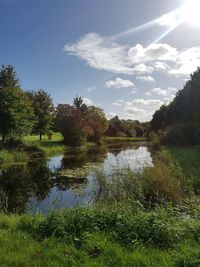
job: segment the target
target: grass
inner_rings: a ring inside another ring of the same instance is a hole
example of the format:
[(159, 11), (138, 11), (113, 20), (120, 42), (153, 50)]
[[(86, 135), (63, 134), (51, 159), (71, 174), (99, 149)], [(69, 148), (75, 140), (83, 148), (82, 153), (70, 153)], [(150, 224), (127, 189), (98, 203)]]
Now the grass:
[(28, 156), (25, 152), (19, 151), (12, 151), (4, 150), (0, 150), (0, 164), (5, 164), (10, 163), (8, 164), (12, 163), (11, 164), (18, 163), (20, 163), (18, 162), (23, 163), (27, 162), (28, 158)]
[[(42, 155), (47, 157), (62, 154), (65, 152), (70, 150), (71, 148), (63, 145), (62, 140), (63, 142), (63, 138), (60, 133), (54, 132), (51, 140), (48, 140), (48, 136), (43, 134), (41, 142), (39, 139), (39, 136), (35, 135), (31, 135), (23, 137), (22, 141), (23, 141), (26, 146), (27, 146), (29, 151), (29, 155), (24, 151), (22, 150), (18, 151), (13, 149), (11, 150), (0, 150), (0, 164), (11, 163), (24, 163), (28, 161), (30, 156), (32, 157), (31, 152), (32, 154), (32, 148), (34, 153), (38, 152)], [(133, 142), (146, 141), (146, 139), (144, 138), (131, 138), (111, 137), (105, 137), (104, 142), (107, 144), (117, 144), (129, 142)], [(86, 147), (90, 147), (95, 145), (94, 143), (88, 142), (85, 146), (80, 149), (85, 149)]]
[[(61, 134), (57, 132), (53, 132), (52, 136), (52, 140), (48, 140), (48, 136), (47, 135), (43, 135), (42, 137), (42, 141), (50, 143), (53, 142), (62, 142), (63, 138)], [(38, 135), (28, 135), (30, 136), (26, 136), (22, 139), (26, 142), (40, 142), (39, 137)]]
[(197, 218), (186, 219), (180, 216), (176, 211), (156, 210), (152, 212), (137, 210), (123, 210), (88, 208), (80, 208), (76, 209), (53, 212), (45, 216), (34, 215), (12, 215), (8, 216), (4, 215), (0, 215), (0, 243), (1, 247), (0, 256), (0, 266), (87, 266), (146, 266), (150, 267), (157, 266), (199, 266), (200, 245), (199, 241), (200, 235), (200, 224)]
[(141, 137), (142, 138), (132, 137), (104, 137), (104, 142), (112, 143), (119, 142), (142, 142), (147, 141), (147, 138)]
[(179, 164), (188, 180), (192, 182), (193, 188), (195, 188), (196, 193), (199, 193), (200, 191), (200, 146), (195, 146), (197, 147), (189, 147), (185, 148), (183, 147), (169, 148), (165, 150), (165, 153), (167, 153)]
[(24, 137), (23, 140), (27, 146), (35, 146), (39, 149), (40, 149), (44, 152), (46, 156), (50, 156), (52, 155), (64, 153), (65, 149), (65, 147), (62, 143), (63, 139), (62, 135), (60, 133), (56, 133), (54, 132), (51, 140), (48, 140), (48, 136), (46, 135), (42, 136), (42, 140), (40, 142), (39, 137), (40, 136), (33, 135)]

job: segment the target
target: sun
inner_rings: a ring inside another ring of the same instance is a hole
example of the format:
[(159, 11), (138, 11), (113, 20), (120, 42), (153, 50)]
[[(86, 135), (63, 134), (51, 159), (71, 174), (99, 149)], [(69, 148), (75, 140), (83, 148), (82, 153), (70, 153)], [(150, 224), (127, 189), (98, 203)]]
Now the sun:
[(180, 11), (181, 12), (181, 16), (183, 20), (184, 21), (189, 24), (193, 26), (200, 26), (200, 0), (188, 0), (183, 6)]

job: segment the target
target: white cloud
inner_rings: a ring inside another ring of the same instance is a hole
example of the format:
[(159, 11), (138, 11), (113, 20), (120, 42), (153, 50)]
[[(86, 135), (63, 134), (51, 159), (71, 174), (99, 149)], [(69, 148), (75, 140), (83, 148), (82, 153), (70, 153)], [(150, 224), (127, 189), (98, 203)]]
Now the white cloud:
[(134, 64), (141, 63), (156, 61), (173, 61), (176, 59), (174, 58), (177, 54), (177, 52), (176, 48), (174, 48), (167, 44), (158, 43), (154, 43), (145, 48), (141, 44), (137, 44), (136, 46), (131, 48), (128, 53), (130, 58)]
[(130, 106), (134, 105), (135, 104), (141, 106), (157, 107), (161, 106), (164, 103), (160, 100), (156, 99), (145, 100), (142, 98), (140, 99), (135, 99), (130, 102), (127, 102), (127, 105)]
[[(116, 42), (113, 42), (111, 37), (103, 37), (95, 33), (88, 33), (76, 42), (65, 44), (64, 51), (79, 58), (79, 59), (83, 60), (91, 67), (98, 70), (103, 70), (119, 74), (135, 75), (140, 76), (145, 76), (157, 71), (172, 75), (182, 75), (186, 76), (196, 70), (197, 67), (200, 66), (200, 46), (188, 48), (181, 50), (179, 50), (165, 43), (154, 43), (146, 47), (140, 44), (131, 47), (128, 45), (123, 45)], [(162, 18), (162, 24), (164, 24), (164, 18)]]
[(106, 81), (105, 86), (105, 87), (110, 88), (112, 87), (115, 88), (119, 89), (124, 88), (130, 88), (135, 86), (134, 83), (129, 80), (125, 80), (120, 78), (115, 78), (117, 79), (113, 80)]
[(200, 65), (200, 46), (196, 47), (194, 47), (187, 49), (184, 50), (179, 53), (176, 58), (177, 62), (177, 63), (169, 72), (170, 74), (177, 75), (188, 75), (195, 71)]
[(179, 89), (172, 87), (170, 87), (166, 89), (156, 88), (154, 88), (151, 90), (145, 93), (146, 96), (150, 96), (154, 93), (160, 96), (170, 97), (172, 95), (176, 94), (178, 90)]
[(175, 53), (176, 53), (176, 49), (166, 44), (153, 44), (145, 48), (139, 44), (133, 47), (126, 45), (122, 45), (118, 43), (114, 42), (108, 37), (103, 37), (98, 34), (94, 33), (89, 33), (74, 43), (69, 43), (64, 46), (64, 51), (72, 55), (76, 56), (80, 59), (85, 61), (91, 67), (100, 70), (104, 70), (109, 71), (114, 73), (131, 74), (141, 75), (142, 74), (148, 74), (153, 72), (154, 68), (146, 63), (153, 61), (172, 60)]
[(153, 92), (159, 95), (163, 96), (167, 96), (167, 90), (166, 90), (159, 88), (153, 88), (152, 91)]
[(164, 104), (169, 102), (169, 99), (165, 99), (161, 100), (157, 99), (150, 99), (146, 100), (142, 98), (137, 98), (139, 99), (134, 99), (130, 101), (126, 101), (122, 99), (120, 99), (114, 102), (113, 105), (119, 107), (120, 107), (120, 117), (126, 119), (130, 119), (144, 121), (149, 121), (156, 110), (160, 108), (160, 106)]
[(87, 88), (87, 91), (88, 93), (93, 92), (97, 90), (97, 87), (93, 86), (95, 87), (91, 87)]
[(107, 119), (110, 119), (116, 116), (117, 114), (113, 112), (108, 113), (106, 115)]
[(131, 74), (133, 73), (133, 69), (129, 67), (128, 57), (126, 55), (126, 46), (117, 44), (118, 43), (113, 42), (108, 38), (102, 37), (95, 33), (89, 33), (75, 43), (65, 45), (64, 50), (70, 54), (74, 55), (83, 60), (87, 62), (90, 67), (100, 70), (104, 70), (116, 73)]
[(167, 63), (158, 61), (156, 62), (155, 62), (152, 64), (154, 69), (154, 70), (161, 71), (167, 71), (171, 69), (169, 65)]
[(148, 75), (150, 76), (140, 76), (136, 77), (136, 79), (142, 82), (153, 82), (154, 84), (155, 80), (152, 76)]
[(145, 110), (143, 109), (142, 109), (135, 107), (125, 107), (125, 109), (124, 109), (126, 113), (133, 115), (139, 116), (138, 115), (140, 116), (145, 114)]
[(120, 106), (124, 105), (125, 101), (121, 99), (120, 99), (116, 101), (117, 102), (111, 103), (116, 106)]
[(93, 101), (91, 99), (87, 98), (83, 98), (83, 103), (88, 106), (90, 106), (94, 105)]

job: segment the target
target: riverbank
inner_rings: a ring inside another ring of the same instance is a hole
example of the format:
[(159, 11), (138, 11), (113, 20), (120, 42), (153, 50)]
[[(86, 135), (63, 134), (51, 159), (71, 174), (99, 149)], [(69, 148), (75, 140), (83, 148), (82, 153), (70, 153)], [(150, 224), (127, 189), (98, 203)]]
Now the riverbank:
[(120, 143), (124, 142), (122, 143), (127, 142), (144, 142), (148, 141), (148, 139), (144, 137), (106, 137), (108, 136), (104, 137), (104, 139), (103, 139), (105, 143)]
[[(48, 137), (45, 135), (43, 136), (41, 141), (39, 141), (39, 136), (33, 135), (24, 137), (22, 140), (24, 147), (17, 148), (3, 149), (0, 150), (0, 164), (15, 164), (24, 163), (28, 162), (31, 158), (35, 156), (42, 157), (48, 157), (61, 154), (71, 150), (72, 148), (63, 144), (63, 136), (59, 133), (52, 133), (52, 139), (48, 141)], [(144, 138), (128, 138), (108, 137), (104, 137), (102, 145), (115, 144), (127, 143), (136, 142), (142, 142), (147, 140)], [(84, 146), (79, 149), (85, 149), (89, 147), (96, 146), (96, 144), (91, 142), (87, 142)]]
[(46, 157), (57, 154), (61, 154), (64, 153), (65, 149), (66, 149), (62, 142), (62, 136), (58, 133), (54, 133), (52, 139), (53, 140), (48, 140), (48, 136), (43, 136), (43, 140), (39, 141), (39, 137), (37, 136), (28, 136), (23, 138), (20, 142), (13, 145), (8, 145), (9, 147), (4, 148), (0, 149), (0, 164), (15, 164), (26, 163), (31, 159), (35, 157)]

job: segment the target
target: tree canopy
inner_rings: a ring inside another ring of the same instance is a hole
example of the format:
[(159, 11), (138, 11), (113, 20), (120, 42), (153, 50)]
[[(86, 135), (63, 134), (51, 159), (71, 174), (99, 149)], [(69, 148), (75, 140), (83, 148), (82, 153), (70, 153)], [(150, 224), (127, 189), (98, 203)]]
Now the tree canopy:
[(107, 120), (104, 113), (102, 109), (94, 106), (89, 107), (84, 104), (82, 98), (76, 97), (73, 102), (73, 105), (63, 104), (58, 104), (56, 111), (56, 123), (58, 128), (63, 135), (65, 144), (69, 145), (78, 146), (82, 145), (87, 140), (89, 141), (100, 142), (101, 138), (102, 138), (103, 134), (107, 128)]
[(54, 117), (54, 108), (53, 101), (49, 94), (44, 91), (42, 89), (35, 92), (29, 93), (29, 98), (32, 104), (33, 109), (34, 113), (35, 122), (34, 123), (32, 132), (39, 135), (41, 141), (42, 135), (47, 134), (50, 129), (51, 129)]
[(24, 135), (29, 134), (32, 128), (33, 122), (33, 113), (31, 105), (28, 98), (25, 93), (21, 90), (18, 79), (16, 78), (16, 74), (12, 66), (8, 65), (9, 66), (2, 66), (0, 70), (0, 132), (2, 136), (3, 141), (9, 136), (20, 136)]
[[(200, 100), (200, 68), (198, 68), (197, 71), (190, 75), (190, 79), (186, 83), (182, 90), (179, 91), (174, 99), (170, 104), (166, 106), (162, 106), (159, 110), (154, 113), (153, 118), (151, 122), (151, 129), (157, 132), (161, 129), (167, 131), (167, 136), (176, 140), (177, 143), (181, 142), (185, 144), (188, 143), (194, 144), (199, 142), (200, 124), (200, 110), (199, 106)], [(173, 139), (173, 145), (175, 141)]]

